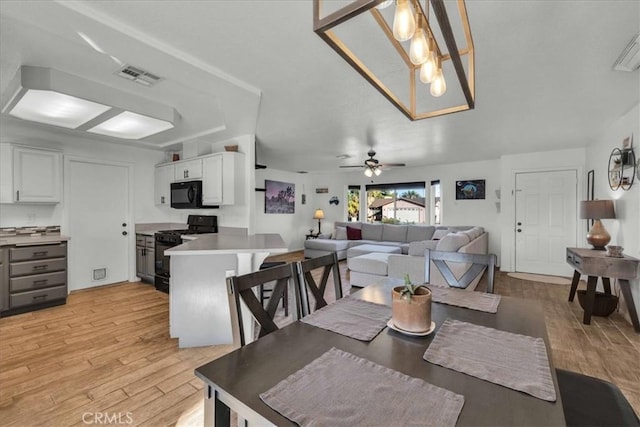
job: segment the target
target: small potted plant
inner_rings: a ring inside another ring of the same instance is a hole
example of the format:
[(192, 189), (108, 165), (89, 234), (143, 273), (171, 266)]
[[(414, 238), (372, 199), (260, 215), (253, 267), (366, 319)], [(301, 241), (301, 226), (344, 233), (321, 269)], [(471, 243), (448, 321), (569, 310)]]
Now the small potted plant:
[(431, 303), (432, 295), (430, 290), (422, 284), (412, 284), (409, 275), (405, 274), (405, 284), (394, 288), (392, 292), (392, 322), (398, 328), (409, 332), (418, 333), (425, 332), (429, 330), (431, 326)]

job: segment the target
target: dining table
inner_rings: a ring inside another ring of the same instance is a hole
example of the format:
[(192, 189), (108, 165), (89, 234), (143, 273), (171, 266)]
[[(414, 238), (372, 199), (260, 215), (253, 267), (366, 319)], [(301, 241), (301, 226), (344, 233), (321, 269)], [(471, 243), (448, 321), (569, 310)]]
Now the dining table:
[[(409, 336), (386, 326), (369, 342), (362, 341), (299, 321), (290, 324), (243, 347), (237, 349), (196, 369), (195, 374), (204, 382), (205, 408), (205, 425), (229, 425), (229, 408), (238, 414), (238, 425), (268, 425), (285, 426), (298, 424), (271, 408), (259, 396), (302, 369), (333, 348), (349, 353), (358, 357), (463, 396), (464, 402), (455, 426), (542, 425), (565, 426), (565, 420), (541, 302), (502, 295), (497, 312), (492, 313), (446, 304), (432, 302), (431, 317), (436, 326), (433, 332), (425, 336)], [(543, 340), (546, 347), (546, 355), (556, 397), (553, 402), (426, 361), (423, 356), (446, 320), (453, 320)], [(396, 279), (384, 279), (347, 296), (378, 304), (392, 306), (392, 288), (404, 282)], [(419, 405), (421, 396), (405, 396)], [(380, 395), (378, 405), (385, 405), (386, 398)], [(323, 404), (319, 396), (309, 396), (309, 399), (318, 399), (317, 405)], [(347, 402), (354, 396), (340, 395)]]

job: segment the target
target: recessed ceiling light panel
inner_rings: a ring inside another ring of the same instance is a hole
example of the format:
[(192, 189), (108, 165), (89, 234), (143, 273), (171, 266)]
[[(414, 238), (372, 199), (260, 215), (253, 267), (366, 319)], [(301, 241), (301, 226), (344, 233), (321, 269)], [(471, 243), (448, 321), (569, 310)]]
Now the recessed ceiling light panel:
[(102, 114), (112, 107), (53, 91), (45, 90), (33, 90), (29, 89), (8, 114), (22, 119), (37, 122), (74, 129)]
[(141, 139), (175, 127), (172, 123), (136, 113), (126, 111), (92, 128), (87, 130), (88, 132), (120, 138), (129, 139)]

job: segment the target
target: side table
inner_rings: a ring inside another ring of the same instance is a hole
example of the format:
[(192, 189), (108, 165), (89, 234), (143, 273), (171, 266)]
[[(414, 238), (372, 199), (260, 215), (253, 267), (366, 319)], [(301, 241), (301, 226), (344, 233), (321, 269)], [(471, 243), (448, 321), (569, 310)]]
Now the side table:
[(598, 277), (602, 277), (605, 293), (611, 293), (610, 278), (618, 279), (622, 294), (627, 306), (632, 323), (636, 332), (640, 332), (640, 324), (637, 311), (631, 293), (629, 280), (633, 280), (640, 275), (640, 260), (629, 256), (617, 257), (609, 257), (605, 251), (577, 248), (566, 248), (567, 263), (575, 269), (568, 300), (573, 302), (581, 274), (588, 276), (585, 307), (583, 320), (583, 324), (590, 324), (595, 296)]

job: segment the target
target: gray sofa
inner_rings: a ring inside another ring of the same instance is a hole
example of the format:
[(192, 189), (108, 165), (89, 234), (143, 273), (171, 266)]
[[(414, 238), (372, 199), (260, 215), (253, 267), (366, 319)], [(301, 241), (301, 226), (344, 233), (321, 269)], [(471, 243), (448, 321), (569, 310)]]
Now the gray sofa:
[[(335, 252), (340, 260), (348, 258), (348, 250), (356, 246), (363, 245), (392, 246), (400, 248), (401, 254), (408, 254), (411, 242), (427, 241), (434, 239), (438, 239), (451, 232), (471, 229), (471, 226), (437, 226), (408, 224), (410, 225), (398, 225), (375, 223), (347, 222), (335, 222), (332, 238), (322, 238), (307, 240), (304, 244), (304, 252), (305, 258), (314, 258)], [(348, 240), (346, 227), (357, 229), (361, 231), (361, 239)]]

